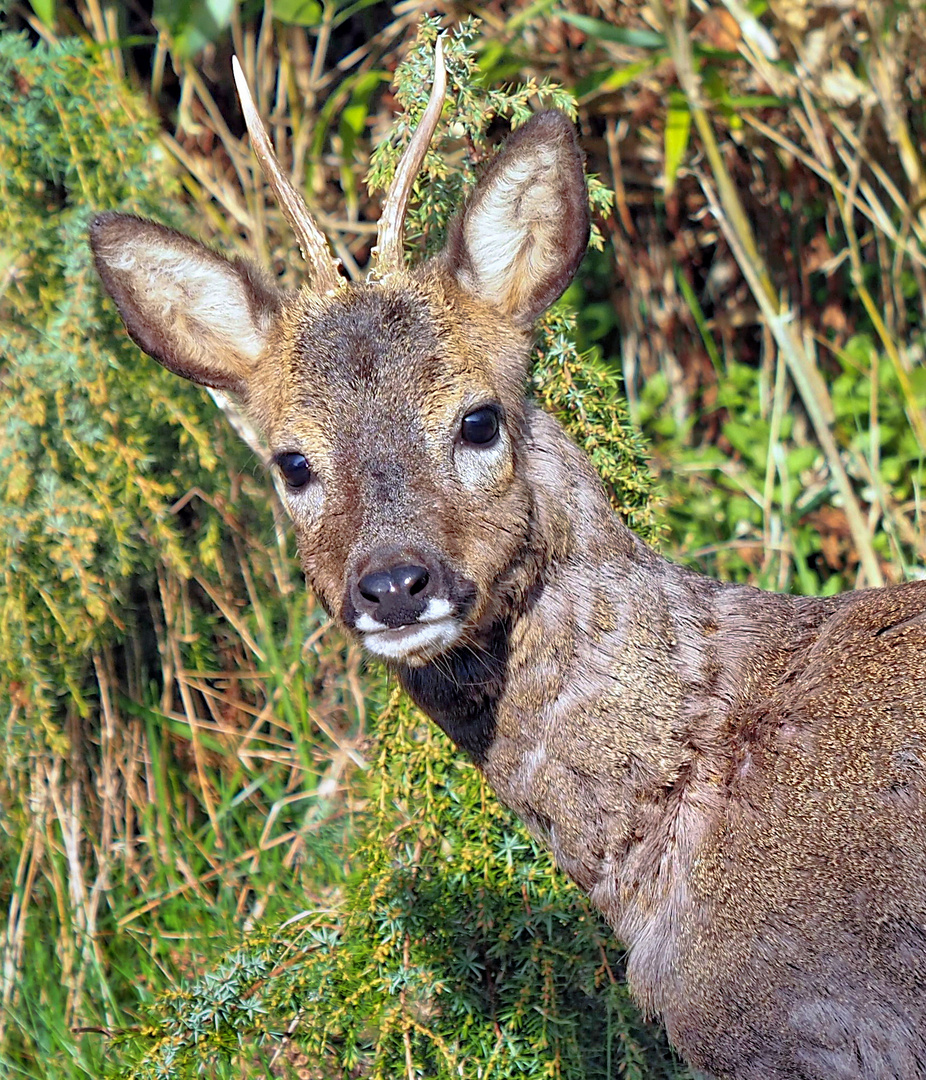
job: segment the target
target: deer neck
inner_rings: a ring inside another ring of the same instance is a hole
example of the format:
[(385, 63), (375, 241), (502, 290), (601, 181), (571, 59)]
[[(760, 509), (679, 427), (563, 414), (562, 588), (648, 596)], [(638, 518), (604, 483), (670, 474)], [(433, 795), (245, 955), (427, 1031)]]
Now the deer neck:
[(410, 696), (476, 760), (500, 798), (552, 847), (560, 865), (586, 889), (629, 945), (640, 933), (655, 896), (672, 893), (666, 878), (681, 880), (699, 842), (721, 809), (720, 789), (737, 752), (738, 726), (750, 703), (765, 694), (788, 665), (795, 650), (804, 648), (835, 602), (785, 596), (714, 582), (667, 561), (650, 549), (617, 518), (592, 467), (551, 417), (532, 411), (530, 461), (534, 509), (530, 543), (503, 586), (507, 606), (479, 639), (426, 667), (399, 672)]
[[(497, 583), (497, 607), (475, 638), (423, 668), (399, 667), (400, 678), (410, 694), (478, 764), (496, 773), (502, 744), (532, 747), (547, 744), (546, 723), (551, 710), (568, 721), (568, 743), (579, 729), (606, 731), (610, 750), (599, 763), (613, 762), (613, 750), (661, 761), (660, 776), (670, 775), (676, 766), (667, 760), (667, 737), (677, 723), (681, 707), (685, 637), (710, 634), (710, 599), (721, 586), (708, 579), (697, 579), (654, 553), (615, 516), (596, 473), (554, 420), (538, 410), (529, 413), (530, 445), (525, 455), (533, 501), (529, 538), (521, 555)], [(672, 610), (685, 577), (702, 585), (684, 598), (685, 611)]]

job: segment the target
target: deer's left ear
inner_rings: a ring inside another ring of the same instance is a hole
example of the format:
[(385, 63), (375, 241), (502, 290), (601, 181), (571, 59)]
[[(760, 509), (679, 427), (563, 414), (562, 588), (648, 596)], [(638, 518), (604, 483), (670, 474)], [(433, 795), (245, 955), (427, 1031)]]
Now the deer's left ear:
[(590, 228), (588, 200), (582, 153), (578, 145), (573, 123), (559, 111), (538, 113), (509, 139), (480, 181), (464, 209), (451, 228), (444, 256), (458, 280), (468, 291), (505, 312), (522, 326), (527, 326), (562, 294), (574, 275), (586, 249)]
[(143, 350), (173, 372), (202, 385), (247, 396), (248, 383), (255, 374), (281, 301), (278, 293), (259, 271), (242, 261), (230, 261), (188, 238), (156, 223), (124, 214), (104, 213), (95, 217), (90, 230), (91, 244), (98, 270), (108, 292), (114, 299), (131, 337)]

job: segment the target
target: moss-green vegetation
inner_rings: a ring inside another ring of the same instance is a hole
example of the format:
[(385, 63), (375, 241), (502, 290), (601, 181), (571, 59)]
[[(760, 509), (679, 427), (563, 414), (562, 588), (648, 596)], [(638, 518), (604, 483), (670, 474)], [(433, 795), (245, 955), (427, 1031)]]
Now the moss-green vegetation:
[[(64, 698), (86, 714), (85, 681), (92, 651), (111, 635), (126, 605), (126, 588), (134, 570), (152, 570), (160, 549), (168, 563), (180, 569), (189, 558), (162, 507), (184, 490), (163, 463), (173, 461), (197, 475), (215, 463), (211, 434), (191, 407), (185, 417), (166, 380), (130, 372), (139, 367), (133, 352), (116, 334), (116, 321), (102, 302), (90, 269), (85, 236), (90, 207), (126, 205), (151, 214), (176, 197), (177, 189), (157, 152), (153, 117), (80, 47), (35, 48), (22, 37), (7, 35), (2, 39), (0, 63), (4, 108), (0, 176), (0, 228), (5, 239), (2, 347), (4, 358), (4, 391), (0, 421), (3, 512), (2, 680), (6, 694), (14, 688), (28, 706), (27, 726), (44, 725), (50, 738), (59, 733)], [(152, 418), (137, 415), (140, 397), (152, 400)]]

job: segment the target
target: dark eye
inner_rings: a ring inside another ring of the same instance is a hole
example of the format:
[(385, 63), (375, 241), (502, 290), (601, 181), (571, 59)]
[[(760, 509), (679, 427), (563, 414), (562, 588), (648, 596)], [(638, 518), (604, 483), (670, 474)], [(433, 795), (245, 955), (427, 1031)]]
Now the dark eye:
[(485, 407), (477, 410), (465, 416), (462, 421), (461, 428), (461, 436), (464, 442), (479, 446), (487, 446), (496, 439), (499, 429), (499, 419), (496, 410), (490, 407)]
[(276, 462), (287, 484), (294, 489), (303, 488), (313, 476), (308, 462), (302, 454), (293, 452), (277, 454)]

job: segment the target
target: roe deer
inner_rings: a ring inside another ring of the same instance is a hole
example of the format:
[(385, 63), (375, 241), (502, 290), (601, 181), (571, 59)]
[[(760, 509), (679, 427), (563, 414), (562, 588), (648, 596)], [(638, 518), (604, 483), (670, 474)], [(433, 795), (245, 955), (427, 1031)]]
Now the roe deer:
[(551, 846), (561, 867), (585, 889), (628, 948), (628, 981), (644, 1009), (661, 1017), (675, 1046), (700, 1070), (738, 1080), (926, 1078), (926, 580), (828, 598), (792, 597), (716, 582), (674, 565), (650, 550), (618, 520), (592, 467), (554, 420), (524, 399), (532, 322), (568, 285), (586, 248), (589, 218), (583, 159), (571, 121), (557, 112), (540, 113), (508, 139), (459, 213), (441, 254), (410, 271), (403, 264), (403, 221), (409, 193), (443, 105), (444, 83), (439, 53), (431, 100), (384, 204), (372, 277), (363, 284), (344, 280), (309, 212), (274, 158), (241, 74), (236, 71), (252, 142), (310, 264), (311, 283), (285, 296), (262, 273), (149, 221), (107, 212), (92, 222), (92, 244), (100, 274), (135, 342), (167, 368), (202, 385), (234, 393), (262, 432), (279, 469), (307, 580), (328, 611), (393, 668), (412, 699), (474, 759), (502, 800)]

